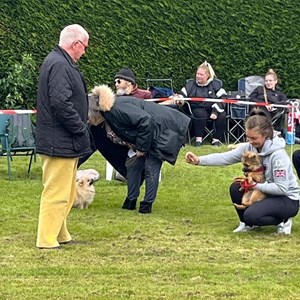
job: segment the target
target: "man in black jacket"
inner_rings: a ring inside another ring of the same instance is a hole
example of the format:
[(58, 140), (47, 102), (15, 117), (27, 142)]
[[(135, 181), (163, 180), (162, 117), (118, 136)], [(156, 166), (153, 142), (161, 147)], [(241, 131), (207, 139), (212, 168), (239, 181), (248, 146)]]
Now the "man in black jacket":
[(155, 200), (158, 188), (160, 169), (163, 161), (167, 161), (174, 166), (179, 152), (184, 143), (190, 119), (182, 113), (176, 110), (154, 103), (145, 101), (141, 101), (133, 97), (127, 96), (117, 97), (108, 86), (103, 85), (95, 87), (89, 96), (90, 114), (95, 121), (99, 115), (99, 117), (103, 116), (108, 125), (107, 132), (112, 139), (120, 143), (119, 137), (128, 148), (128, 157), (126, 161), (128, 194), (123, 205), (124, 209), (135, 210), (137, 199), (139, 195), (143, 171), (145, 171), (145, 178), (146, 190), (144, 198), (140, 204), (139, 213), (151, 213), (152, 205)]
[(85, 29), (77, 24), (66, 26), (61, 32), (59, 43), (46, 57), (41, 68), (38, 89), (37, 111), (36, 142), (37, 151), (40, 155), (42, 162), (43, 177), (42, 179), (44, 188), (41, 197), (37, 240), (36, 247), (43, 249), (57, 249), (62, 244), (70, 243), (72, 239), (66, 227), (66, 220), (74, 201), (76, 189), (76, 174), (78, 158), (87, 155), (91, 152), (89, 134), (87, 126), (88, 112), (88, 102), (86, 86), (82, 75), (75, 64), (85, 52), (89, 41), (89, 36)]

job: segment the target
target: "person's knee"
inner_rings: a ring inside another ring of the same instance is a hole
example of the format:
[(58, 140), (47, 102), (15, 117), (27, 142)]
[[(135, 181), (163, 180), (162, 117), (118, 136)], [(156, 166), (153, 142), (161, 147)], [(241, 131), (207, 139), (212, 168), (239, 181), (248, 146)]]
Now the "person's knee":
[(254, 226), (255, 225), (259, 226), (261, 225), (260, 222), (260, 218), (253, 210), (248, 208), (245, 212), (244, 215), (244, 219), (246, 224), (250, 226)]
[(224, 112), (220, 113), (219, 112), (218, 117), (219, 121), (226, 121), (226, 113)]
[(230, 185), (229, 189), (230, 193), (230, 194), (240, 192), (240, 187), (241, 189), (240, 183), (234, 182)]
[(298, 163), (300, 163), (300, 150), (297, 150), (293, 152), (292, 156), (292, 160), (294, 165)]
[(204, 109), (200, 108), (195, 108), (193, 109), (192, 109), (194, 117), (206, 119), (208, 118), (208, 114), (207, 113)]

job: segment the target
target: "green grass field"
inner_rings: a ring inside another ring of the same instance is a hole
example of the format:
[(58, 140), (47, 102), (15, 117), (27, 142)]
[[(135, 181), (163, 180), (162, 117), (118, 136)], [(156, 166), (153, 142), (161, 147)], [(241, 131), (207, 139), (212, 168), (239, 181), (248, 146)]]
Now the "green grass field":
[(278, 236), (274, 226), (251, 232), (236, 234), (231, 231), (238, 225), (238, 219), (229, 199), (228, 188), (234, 177), (242, 176), (241, 164), (225, 167), (198, 167), (189, 165), (184, 162), (184, 155), (189, 149), (200, 155), (216, 151), (227, 151), (226, 146), (217, 149), (208, 145), (200, 148), (189, 146), (182, 150), (175, 167), (164, 162), (162, 170), (162, 179), (152, 214), (142, 215), (134, 211), (125, 211), (120, 209), (126, 194), (126, 186), (122, 181), (105, 181), (105, 161), (99, 154), (95, 154), (82, 168), (93, 168), (99, 171), (101, 178), (95, 183), (96, 191), (95, 200), (87, 210), (73, 209), (68, 219), (69, 229), (75, 240), (88, 241), (86, 245), (65, 245), (62, 250), (38, 250), (35, 246), (39, 207), (39, 200), (42, 189), (40, 160), (33, 164), (29, 179), (26, 180), (27, 158), (15, 158), (12, 163), (13, 181), (7, 180), (6, 157), (0, 160), (1, 213), (0, 226), (0, 299), (264, 299), (300, 299), (300, 226), (299, 217), (295, 218), (291, 236)]

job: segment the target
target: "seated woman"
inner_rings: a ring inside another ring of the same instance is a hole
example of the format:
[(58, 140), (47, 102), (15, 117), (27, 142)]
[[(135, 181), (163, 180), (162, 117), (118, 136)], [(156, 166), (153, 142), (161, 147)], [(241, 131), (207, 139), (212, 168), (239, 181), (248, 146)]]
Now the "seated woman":
[[(216, 146), (220, 146), (226, 127), (226, 120), (225, 103), (217, 103), (200, 101), (202, 102), (191, 102), (190, 105), (192, 116), (192, 131), (196, 139), (195, 146), (198, 147), (202, 145), (207, 120), (210, 119), (215, 123), (215, 129), (212, 141), (212, 145)], [(210, 64), (205, 61), (198, 68), (194, 79), (187, 82), (187, 84), (181, 90), (179, 94), (185, 97), (215, 98), (219, 98), (226, 95), (226, 91), (222, 87), (222, 83), (218, 80), (215, 79), (215, 74)]]
[[(277, 85), (278, 81), (277, 75), (273, 69), (269, 69), (265, 76), (265, 82), (264, 86), (259, 86), (249, 95), (250, 99), (259, 102), (264, 102), (267, 104), (286, 104), (287, 99), (286, 95), (277, 89)], [(277, 116), (278, 117), (274, 125), (275, 130), (281, 129), (281, 124), (283, 109), (270, 106), (261, 107), (272, 119)]]

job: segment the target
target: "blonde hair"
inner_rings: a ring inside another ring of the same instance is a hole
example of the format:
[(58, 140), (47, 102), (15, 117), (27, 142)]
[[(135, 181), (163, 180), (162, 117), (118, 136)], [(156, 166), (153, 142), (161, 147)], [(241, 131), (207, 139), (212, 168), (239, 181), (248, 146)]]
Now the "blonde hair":
[(115, 96), (111, 88), (106, 85), (102, 84), (104, 85), (95, 86), (92, 91), (92, 95), (96, 96), (97, 98), (99, 110), (104, 112), (109, 111), (110, 111), (114, 104), (115, 100)]
[(265, 75), (266, 76), (270, 75), (274, 77), (274, 79), (278, 80), (277, 79), (277, 75), (275, 71), (271, 68), (270, 68)]
[(211, 64), (206, 61), (205, 61), (200, 65), (198, 66), (197, 70), (201, 69), (206, 70), (204, 71), (208, 74), (209, 78), (210, 79), (214, 79), (216, 76), (214, 71), (211, 65)]
[(67, 26), (61, 31), (59, 41), (59, 46), (71, 46), (74, 41), (79, 40), (82, 42), (89, 39), (89, 35), (87, 31), (81, 26), (78, 24), (73, 24)]

